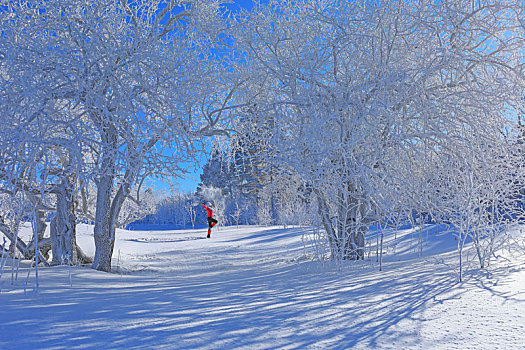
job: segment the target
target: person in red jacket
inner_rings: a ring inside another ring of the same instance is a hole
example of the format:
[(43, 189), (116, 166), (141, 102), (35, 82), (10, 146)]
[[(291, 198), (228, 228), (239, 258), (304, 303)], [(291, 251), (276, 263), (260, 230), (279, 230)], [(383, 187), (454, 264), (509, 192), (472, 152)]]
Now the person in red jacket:
[(201, 204), (206, 210), (207, 212), (207, 219), (209, 227), (208, 229), (207, 238), (210, 238), (211, 230), (211, 228), (215, 226), (215, 225), (218, 221), (214, 218), (213, 217), (213, 212), (211, 208), (209, 207), (212, 207), (210, 203), (208, 203), (208, 206)]

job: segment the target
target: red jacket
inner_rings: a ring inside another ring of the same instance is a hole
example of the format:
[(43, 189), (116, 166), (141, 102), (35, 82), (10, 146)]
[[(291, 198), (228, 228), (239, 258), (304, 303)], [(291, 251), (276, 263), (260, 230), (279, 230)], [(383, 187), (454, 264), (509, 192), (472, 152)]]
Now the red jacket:
[(212, 209), (209, 208), (203, 204), (200, 204), (206, 209), (208, 217), (212, 217), (213, 216), (213, 212)]

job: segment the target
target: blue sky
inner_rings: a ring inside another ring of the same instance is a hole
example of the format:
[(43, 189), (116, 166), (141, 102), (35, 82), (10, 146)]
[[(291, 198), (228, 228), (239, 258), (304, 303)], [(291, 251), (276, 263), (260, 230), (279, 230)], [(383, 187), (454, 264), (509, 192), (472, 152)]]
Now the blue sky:
[(234, 0), (232, 4), (227, 5), (228, 7), (234, 11), (239, 9), (241, 8), (245, 8), (249, 9), (252, 8), (253, 4), (253, 1), (251, 0)]

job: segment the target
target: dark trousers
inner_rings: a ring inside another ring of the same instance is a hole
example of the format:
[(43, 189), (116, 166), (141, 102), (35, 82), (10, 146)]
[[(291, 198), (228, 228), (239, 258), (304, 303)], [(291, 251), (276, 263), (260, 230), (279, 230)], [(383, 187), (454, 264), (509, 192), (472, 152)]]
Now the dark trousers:
[(212, 217), (209, 217), (207, 218), (209, 227), (208, 230), (207, 237), (210, 238), (211, 230), (212, 227), (215, 226), (215, 225), (218, 221)]
[(207, 219), (208, 223), (210, 229), (217, 224), (218, 221), (212, 217), (208, 217)]

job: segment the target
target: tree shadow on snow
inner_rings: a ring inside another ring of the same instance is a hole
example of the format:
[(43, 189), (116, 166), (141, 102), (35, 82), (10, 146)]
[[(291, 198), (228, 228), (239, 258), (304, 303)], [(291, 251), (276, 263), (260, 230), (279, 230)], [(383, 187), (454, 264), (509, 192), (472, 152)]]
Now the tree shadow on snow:
[[(427, 224), (421, 227), (408, 228), (404, 230), (397, 231), (396, 235), (393, 230), (385, 230), (385, 236), (383, 244), (383, 261), (403, 261), (438, 255), (457, 250), (457, 241), (453, 233), (453, 229), (448, 225)], [(372, 242), (371, 251), (376, 252), (377, 232), (372, 231), (367, 234), (368, 241)]]
[[(405, 272), (379, 272), (373, 267), (346, 266), (343, 270), (329, 268), (322, 272), (310, 262), (289, 266), (259, 266), (255, 269), (224, 271), (205, 276), (201, 275), (178, 277), (119, 276), (103, 274), (83, 274), (81, 269), (74, 269), (74, 287), (68, 286), (64, 275), (55, 277), (64, 280), (62, 288), (42, 289), (37, 298), (20, 295), (5, 305), (0, 313), (2, 333), (11, 337), (0, 340), (1, 347), (15, 345), (22, 348), (37, 344), (61, 349), (85, 343), (93, 347), (118, 348), (143, 348), (160, 347), (177, 349), (238, 348), (319, 348), (346, 349), (354, 346), (377, 347), (388, 343), (388, 339), (402, 339), (406, 346), (418, 344), (418, 324), (424, 321), (418, 319), (428, 304), (442, 302), (444, 298), (460, 297), (460, 291), (450, 293), (456, 284), (455, 277), (444, 271), (422, 264)], [(414, 322), (413, 326), (405, 327), (400, 323), (407, 320)], [(39, 316), (37, 324), (32, 317), (19, 317), (26, 314)], [(27, 305), (32, 311), (23, 310)]]
[(307, 229), (298, 227), (300, 228), (276, 229), (266, 229), (262, 231), (256, 233), (252, 233), (248, 235), (230, 240), (230, 242), (236, 242), (251, 241), (251, 243), (270, 243), (279, 241), (286, 238), (293, 238), (299, 236)]
[[(307, 261), (296, 263), (278, 261), (268, 250), (259, 250), (260, 243), (284, 244), (279, 248), (297, 247), (299, 240), (287, 240), (300, 234), (304, 229), (270, 229), (240, 237), (234, 237), (224, 246), (220, 246), (205, 255), (191, 255), (193, 266), (186, 271), (144, 276), (107, 274), (81, 268), (72, 269), (73, 286), (69, 285), (67, 268), (62, 267), (44, 270), (41, 292), (36, 296), (19, 293), (0, 294), (0, 348), (29, 348), (37, 344), (42, 348), (67, 348), (82, 345), (89, 348), (119, 349), (124, 348), (138, 349), (155, 348), (178, 349), (239, 349), (278, 348), (297, 349), (320, 348), (338, 349), (361, 348), (411, 348), (421, 344), (421, 329), (425, 322), (423, 315), (427, 308), (461, 296), (465, 289), (457, 288), (456, 274), (447, 266), (426, 260), (396, 261), (385, 262), (383, 273), (377, 270), (377, 265), (369, 262), (344, 262), (336, 264)], [(45, 289), (45, 280), (52, 281), (52, 288)], [(242, 248), (236, 248), (238, 242), (249, 242)], [(231, 260), (226, 262), (224, 251)]]

